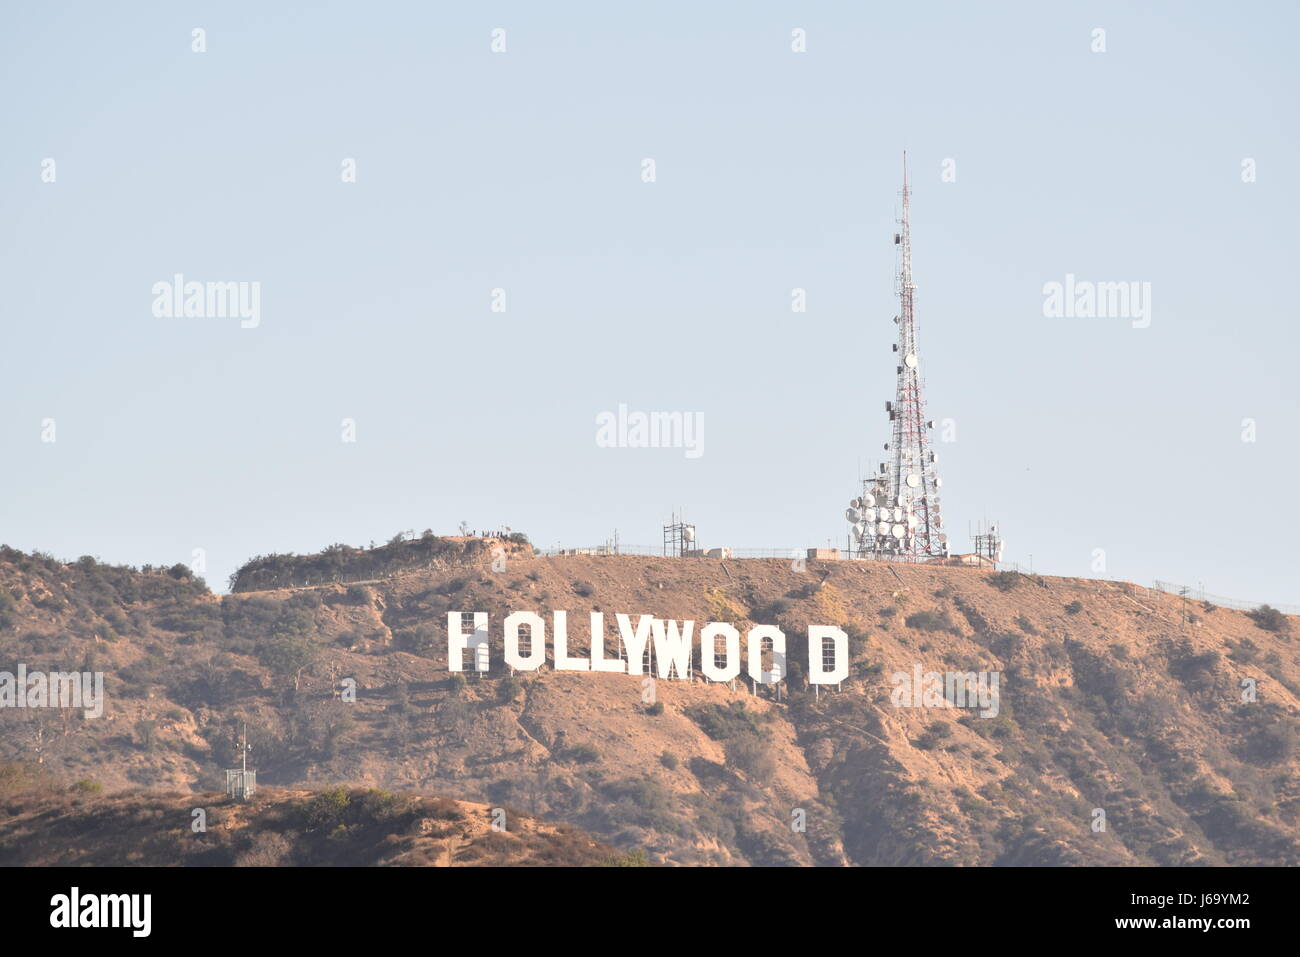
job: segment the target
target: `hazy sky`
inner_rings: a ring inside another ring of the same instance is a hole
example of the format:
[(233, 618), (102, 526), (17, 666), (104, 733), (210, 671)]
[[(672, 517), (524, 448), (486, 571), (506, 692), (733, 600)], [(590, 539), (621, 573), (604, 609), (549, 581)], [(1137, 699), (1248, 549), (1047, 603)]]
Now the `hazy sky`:
[[(202, 547), (213, 588), (252, 554), (383, 540), (402, 529), (513, 526), (542, 546), (598, 544), (617, 527), (624, 543), (654, 545), (673, 506), (685, 506), (705, 546), (785, 547), (844, 542), (843, 508), (889, 436), (883, 406), (894, 388), (894, 228), (903, 148), (910, 153), (920, 356), (932, 419), (953, 419), (957, 441), (938, 444), (945, 520), (956, 550), (967, 550), (970, 520), (1000, 519), (1010, 558), (1050, 574), (1093, 575), (1094, 549), (1105, 550), (1105, 577), (1182, 582), (1243, 599), (1300, 604), (1296, 564), (1297, 384), (1297, 7), (1293, 4), (931, 4), (313, 4), (293, 14), (266, 3), (9, 4), (3, 14), (0, 175), (2, 322), (0, 353), (0, 542), (133, 564), (186, 562)], [(154, 317), (152, 285), (181, 273), (187, 280), (260, 283), (260, 320)], [(1150, 283), (1151, 320), (1045, 317), (1043, 285), (1070, 275), (1089, 281)], [(619, 407), (703, 415), (703, 450), (599, 448), (595, 417)], [(792, 289), (807, 290), (807, 312), (791, 312)], [(192, 52), (194, 27), (206, 30), (206, 53)], [(806, 53), (791, 51), (794, 29), (806, 30)], [(492, 290), (505, 289), (506, 312), (492, 312)], [(491, 51), (493, 29), (505, 29), (505, 53)]]

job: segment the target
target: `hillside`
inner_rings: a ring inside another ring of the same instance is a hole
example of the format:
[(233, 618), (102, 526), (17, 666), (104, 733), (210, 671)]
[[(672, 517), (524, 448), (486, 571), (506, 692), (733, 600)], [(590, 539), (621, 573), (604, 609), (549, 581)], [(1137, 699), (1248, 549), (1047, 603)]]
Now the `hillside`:
[[(100, 798), (77, 790), (60, 795), (50, 790), (0, 798), (0, 866), (578, 866), (635, 864), (639, 859), (595, 841), (570, 826), (548, 824), (511, 811), (504, 829), (492, 827), (491, 808), (484, 805), (416, 795), (338, 788), (319, 791), (264, 789), (246, 803), (229, 802), (222, 793), (134, 792)], [(197, 809), (203, 810), (203, 832), (194, 831)]]
[(240, 592), (375, 580), (418, 571), (489, 563), (493, 560), (532, 556), (533, 550), (525, 535), (518, 533), (496, 537), (440, 537), (427, 530), (418, 538), (396, 537), (385, 545), (357, 548), (338, 543), (311, 555), (275, 555), (258, 556), (248, 561), (231, 576), (231, 592)]
[[(1192, 604), (1118, 583), (999, 574), (957, 567), (811, 561), (799, 572), (788, 561), (595, 557), (512, 557), (504, 566), (436, 567), (381, 581), (214, 596), (180, 569), (135, 572), (83, 561), (68, 565), (7, 550), (0, 554), (0, 667), (102, 670), (109, 695), (104, 717), (84, 720), (61, 711), (0, 709), (0, 758), (36, 761), (63, 780), (91, 779), (109, 792), (127, 788), (220, 791), (240, 720), (246, 720), (260, 783), (280, 788), (360, 787), (431, 792), (571, 823), (625, 851), (643, 850), (652, 864), (1294, 864), (1300, 861), (1300, 792), (1295, 745), (1300, 670), (1293, 621)], [(791, 644), (791, 674), (781, 701), (745, 682), (658, 681), (656, 708), (643, 705), (640, 677), (544, 671), (511, 677), (501, 663), (501, 621), (512, 610), (569, 611), (571, 653), (585, 652), (587, 611), (605, 611), (612, 649), (613, 613), (781, 625)], [(961, 708), (900, 708), (891, 704), (891, 674), (925, 670), (1000, 672), (1000, 712), (988, 719)], [(851, 636), (852, 673), (840, 690), (813, 695), (799, 670), (809, 624), (840, 624)], [(485, 679), (447, 671), (446, 612), (489, 611), (494, 671)], [(1257, 682), (1258, 701), (1242, 702), (1245, 678)], [(354, 704), (339, 698), (349, 678), (357, 684)], [(1105, 831), (1093, 831), (1094, 809), (1105, 810)]]

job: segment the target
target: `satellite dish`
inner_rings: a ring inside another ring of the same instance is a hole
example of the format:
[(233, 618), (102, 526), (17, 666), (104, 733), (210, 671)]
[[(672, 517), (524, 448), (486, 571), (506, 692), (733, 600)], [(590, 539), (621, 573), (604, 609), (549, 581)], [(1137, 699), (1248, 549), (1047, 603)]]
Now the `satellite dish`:
[(936, 488), (942, 486), (942, 482), (941, 478), (936, 477), (935, 482)]
[(867, 522), (874, 522), (876, 518), (876, 512), (874, 508), (866, 508), (861, 511), (862, 519)]
[(850, 502), (851, 507), (856, 508), (861, 508), (863, 503), (861, 498), (855, 498)]
[(895, 507), (892, 511), (894, 522), (902, 522), (904, 513), (902, 507)]
[(682, 536), (684, 541), (689, 542), (693, 542), (695, 538), (695, 527), (692, 525), (688, 525), (683, 528)]
[(920, 484), (920, 477), (914, 473), (909, 473), (906, 478), (906, 483), (909, 488), (917, 488)]
[(862, 497), (861, 501), (863, 506), (868, 507), (874, 507), (876, 504), (876, 500), (874, 495), (868, 493)]
[(901, 524), (895, 524), (892, 528), (892, 534), (895, 539), (902, 539), (905, 535), (905, 527)]
[(914, 353), (910, 353), (904, 358), (905, 365), (909, 368), (916, 368), (917, 364), (917, 358)]
[(846, 511), (845, 515), (847, 522), (854, 523), (860, 522), (861, 516), (858, 509), (850, 507)]
[(875, 524), (869, 523), (862, 523), (860, 527), (862, 528), (862, 537), (874, 537), (876, 534), (876, 528)]

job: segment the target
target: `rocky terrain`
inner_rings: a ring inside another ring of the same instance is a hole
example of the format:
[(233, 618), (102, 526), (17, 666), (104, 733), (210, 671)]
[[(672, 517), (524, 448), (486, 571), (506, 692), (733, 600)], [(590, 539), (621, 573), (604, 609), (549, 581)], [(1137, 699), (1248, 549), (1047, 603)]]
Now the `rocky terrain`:
[[(570, 556), (547, 558), (475, 548), (386, 579), (215, 595), (182, 568), (135, 570), (0, 550), (0, 668), (103, 671), (108, 702), (101, 718), (63, 710), (0, 708), (0, 759), (24, 764), (93, 799), (176, 809), (221, 791), (244, 723), (270, 816), (289, 789), (321, 792), (337, 787), (431, 794), (570, 824), (651, 864), (860, 865), (964, 864), (1294, 864), (1300, 861), (1300, 791), (1295, 744), (1300, 659), (1291, 618), (1212, 607), (1120, 583), (881, 563)], [(790, 641), (789, 675), (779, 695), (750, 681), (658, 680), (649, 701), (640, 676), (542, 671), (512, 675), (502, 663), (502, 620), (511, 611), (568, 611), (570, 654), (586, 654), (588, 611), (605, 612), (608, 655), (615, 650), (614, 613), (752, 625), (778, 624)], [(1001, 689), (996, 717), (968, 707), (897, 707), (891, 677), (919, 666), (926, 672), (997, 672)], [(841, 687), (814, 692), (803, 678), (808, 625), (837, 624), (850, 635), (851, 674)], [(489, 612), (492, 669), (486, 677), (447, 669), (447, 613)], [(1, 863), (32, 861), (16, 844), (58, 839), (72, 809), (45, 813), (19, 802), (0, 825)], [(392, 856), (391, 862), (437, 863), (437, 837)], [(315, 861), (314, 844), (286, 854), (288, 863)], [(103, 828), (81, 821), (89, 855)]]

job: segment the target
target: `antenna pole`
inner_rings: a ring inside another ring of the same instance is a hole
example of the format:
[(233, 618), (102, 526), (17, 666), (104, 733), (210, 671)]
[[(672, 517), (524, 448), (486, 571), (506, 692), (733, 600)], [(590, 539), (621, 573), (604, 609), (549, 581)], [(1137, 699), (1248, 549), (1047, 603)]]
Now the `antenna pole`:
[(891, 455), (888, 472), (890, 498), (895, 501), (909, 495), (918, 523), (911, 550), (913, 559), (942, 557), (945, 553), (938, 494), (939, 481), (930, 446), (917, 344), (910, 236), (910, 189), (907, 172), (907, 156), (903, 153), (902, 207), (899, 238), (900, 260), (898, 287), (900, 306), (896, 369), (897, 377)]
[(941, 484), (929, 438), (917, 345), (910, 235), (910, 189), (905, 151), (903, 157), (900, 229), (893, 237), (899, 249), (899, 266), (896, 280), (900, 309), (893, 321), (898, 325), (898, 339), (894, 345), (896, 372), (895, 399), (885, 404), (891, 424), (891, 440), (885, 447), (889, 461), (880, 463), (878, 474), (862, 482), (863, 494), (851, 502), (845, 516), (853, 525), (851, 537), (859, 543), (850, 551), (857, 556), (917, 562), (948, 557), (947, 537), (942, 531), (938, 490)]

